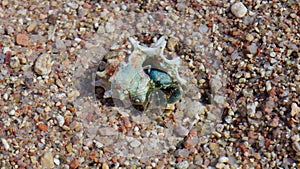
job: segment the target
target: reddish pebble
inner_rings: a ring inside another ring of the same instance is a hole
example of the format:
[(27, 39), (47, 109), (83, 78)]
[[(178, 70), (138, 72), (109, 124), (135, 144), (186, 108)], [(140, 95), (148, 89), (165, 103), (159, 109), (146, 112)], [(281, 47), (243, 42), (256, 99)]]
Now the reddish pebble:
[(240, 146), (240, 147), (244, 153), (245, 152), (248, 151), (248, 148), (243, 144), (241, 145)]
[(123, 118), (124, 124), (124, 126), (127, 128), (131, 128), (132, 126), (131, 122), (130, 122), (129, 118), (125, 117)]
[(228, 54), (232, 54), (234, 52), (234, 48), (230, 46), (227, 48), (227, 50)]
[(29, 44), (29, 36), (26, 34), (18, 34), (16, 37), (16, 43), (19, 45), (24, 46), (28, 46)]
[(183, 158), (181, 157), (177, 157), (176, 162), (178, 162), (178, 163), (183, 161)]
[(264, 145), (267, 147), (269, 147), (271, 140), (267, 138), (266, 137)]
[(11, 55), (12, 55), (10, 51), (9, 51), (5, 53), (6, 56), (4, 62), (5, 64), (9, 64), (11, 59)]
[(42, 123), (39, 123), (38, 125), (38, 129), (42, 131), (47, 132), (48, 130), (48, 126)]
[(18, 160), (17, 163), (18, 167), (23, 168), (24, 168), (28, 165), (21, 160)]
[(74, 159), (69, 166), (70, 166), (71, 169), (75, 169), (79, 167), (79, 163), (77, 159)]
[(83, 8), (88, 9), (92, 7), (89, 3), (84, 3), (83, 6)]

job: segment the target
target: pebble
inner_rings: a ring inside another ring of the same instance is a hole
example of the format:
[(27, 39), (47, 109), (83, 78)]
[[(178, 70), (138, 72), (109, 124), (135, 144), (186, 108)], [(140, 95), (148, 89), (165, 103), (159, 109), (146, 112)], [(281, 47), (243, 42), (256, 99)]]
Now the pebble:
[(217, 163), (216, 166), (217, 169), (224, 169), (225, 165), (224, 163)]
[(10, 110), (8, 114), (12, 116), (14, 116), (16, 112), (15, 110), (11, 110), (11, 112)]
[[(58, 19), (58, 17), (54, 14), (52, 14), (48, 16), (48, 19), (48, 23), (52, 24), (52, 25), (56, 24), (56, 23)], [(47, 16), (40, 16), (43, 17), (44, 17), (44, 19), (47, 17)], [(41, 19), (43, 20), (42, 18)]]
[(20, 67), (20, 62), (18, 57), (15, 56), (11, 58), (10, 63), (11, 68), (16, 68)]
[(10, 47), (6, 46), (4, 47), (3, 48), (3, 54), (6, 54), (7, 52), (11, 52), (11, 51)]
[(37, 126), (39, 130), (46, 132), (48, 131), (48, 126), (42, 123), (39, 123)]
[(256, 54), (257, 52), (258, 46), (254, 43), (253, 43), (247, 47), (247, 51), (251, 53), (252, 54)]
[(247, 12), (247, 8), (245, 6), (242, 2), (238, 2), (234, 3), (231, 7), (231, 11), (236, 17), (241, 18), (245, 16)]
[(298, 105), (296, 103), (292, 103), (291, 106), (291, 115), (292, 117), (297, 116), (299, 116), (300, 114), (300, 107), (298, 107)]
[(57, 115), (56, 119), (57, 119), (59, 126), (62, 127), (64, 125), (65, 121), (64, 117), (60, 115)]
[(58, 158), (54, 158), (54, 160), (53, 160), (55, 164), (59, 166), (60, 164), (60, 160)]
[(245, 38), (247, 41), (252, 42), (254, 40), (254, 36), (251, 34), (247, 34)]
[(109, 167), (107, 163), (103, 163), (102, 165), (102, 169), (109, 169)]
[(16, 43), (19, 45), (24, 46), (28, 46), (29, 44), (29, 36), (27, 34), (21, 33), (23, 34), (17, 34), (16, 39)]
[(70, 153), (71, 153), (73, 149), (72, 144), (73, 143), (69, 143), (66, 147), (67, 152)]
[(178, 126), (177, 128), (176, 126), (174, 131), (176, 135), (180, 136), (184, 137), (182, 136), (186, 136), (189, 132), (189, 130), (182, 126)]
[(6, 139), (2, 138), (1, 139), (2, 143), (4, 146), (5, 150), (8, 150), (10, 147)]
[(258, 102), (253, 102), (255, 103), (249, 103), (247, 106), (247, 113), (249, 117), (255, 117), (256, 109), (257, 105), (258, 107)]
[(206, 34), (208, 32), (209, 28), (208, 29), (207, 25), (203, 24), (199, 26), (199, 32), (202, 34)]
[(114, 32), (115, 28), (114, 24), (110, 23), (111, 22), (107, 22), (105, 25), (105, 29), (107, 33), (109, 33)]
[(62, 40), (58, 39), (58, 41), (57, 39), (55, 44), (56, 48), (60, 50), (61, 48), (61, 50), (65, 50), (66, 49), (66, 45), (65, 44)]
[(32, 31), (36, 28), (37, 24), (37, 22), (31, 22), (28, 26), (26, 30), (28, 31), (26, 32), (31, 32)]
[(9, 94), (8, 93), (4, 93), (2, 98), (6, 101), (8, 100), (9, 96)]
[(93, 141), (95, 144), (97, 148), (102, 148), (104, 145), (98, 141), (97, 140), (93, 140)]
[(71, 162), (70, 167), (71, 169), (75, 169), (79, 167), (79, 162), (76, 158)]
[[(31, 156), (30, 159), (32, 164), (37, 164), (37, 157), (33, 156)], [(44, 169), (44, 168), (43, 167), (43, 169)]]
[(71, 126), (69, 126), (71, 130), (80, 131), (82, 128), (82, 123), (81, 123), (77, 121), (73, 121), (70, 125)]
[(267, 81), (266, 84), (266, 91), (269, 92), (272, 88), (271, 82), (269, 81)]
[(48, 75), (51, 71), (51, 59), (50, 54), (46, 53), (45, 53), (41, 55), (36, 59), (36, 61), (34, 67), (35, 72), (39, 75)]
[(2, 1), (2, 5), (4, 8), (7, 4), (8, 6), (8, 0), (4, 0)]
[(141, 142), (135, 139), (136, 140), (133, 140), (130, 144), (130, 146), (134, 148), (140, 146), (141, 144)]
[(42, 158), (41, 159), (40, 163), (41, 163), (43, 169), (55, 168), (54, 167), (54, 162), (52, 152), (49, 150), (47, 150), (44, 154)]
[(73, 9), (77, 9), (79, 5), (77, 3), (73, 2), (68, 2), (67, 5)]
[(174, 51), (177, 44), (178, 44), (179, 40), (179, 39), (175, 37), (171, 37), (168, 41), (167, 43), (167, 47), (170, 51)]
[(218, 162), (221, 163), (228, 163), (229, 162), (229, 158), (227, 157), (223, 156), (219, 158)]
[(279, 123), (280, 120), (278, 116), (274, 116), (276, 117), (272, 118), (269, 124), (271, 127), (276, 127), (280, 124)]
[(188, 169), (189, 167), (189, 162), (187, 161), (184, 161), (177, 163), (176, 166), (177, 169)]
[(103, 127), (105, 128), (100, 128), (99, 130), (99, 134), (105, 136), (111, 136), (116, 134), (115, 130), (113, 128), (109, 127)]

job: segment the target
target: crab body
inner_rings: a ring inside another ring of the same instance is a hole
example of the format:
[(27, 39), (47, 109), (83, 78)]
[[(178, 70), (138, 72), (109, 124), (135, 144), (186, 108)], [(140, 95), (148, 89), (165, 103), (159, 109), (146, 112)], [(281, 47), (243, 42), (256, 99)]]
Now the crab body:
[(152, 84), (150, 88), (152, 90), (161, 90), (165, 94), (167, 99), (167, 103), (171, 104), (174, 103), (180, 99), (181, 95), (180, 87), (177, 81), (174, 80), (170, 75), (163, 71), (156, 69), (144, 69), (145, 73), (148, 74), (151, 80)]

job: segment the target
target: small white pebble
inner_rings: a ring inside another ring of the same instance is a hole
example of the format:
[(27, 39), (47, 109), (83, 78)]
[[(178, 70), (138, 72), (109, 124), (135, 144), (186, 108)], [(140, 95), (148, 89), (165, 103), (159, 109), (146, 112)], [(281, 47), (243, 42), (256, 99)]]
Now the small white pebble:
[(271, 57), (275, 57), (276, 55), (276, 53), (275, 52), (271, 52), (270, 55)]
[(55, 164), (59, 166), (60, 164), (60, 160), (58, 158), (54, 158), (54, 160), (53, 160)]
[(60, 127), (62, 127), (64, 125), (65, 121), (63, 116), (60, 115), (59, 114), (56, 118)]
[(97, 148), (102, 148), (103, 146), (104, 145), (96, 140), (93, 140), (93, 141), (95, 144)]
[(291, 108), (291, 115), (292, 117), (297, 116), (300, 114), (300, 107), (297, 107), (299, 106), (295, 103), (292, 103)]
[(8, 140), (6, 140), (3, 138), (1, 138), (2, 144), (3, 144), (5, 149), (8, 150), (10, 147), (7, 141)]
[(12, 116), (16, 115), (15, 114), (15, 110), (11, 110), (11, 112), (10, 110), (8, 114)]
[(266, 90), (269, 91), (272, 89), (271, 83), (272, 82), (268, 81), (266, 83)]
[(81, 42), (81, 38), (78, 38), (78, 37), (74, 39), (76, 42)]
[(229, 158), (224, 156), (222, 157), (220, 157), (218, 161), (220, 163), (228, 163), (229, 162)]
[(4, 93), (3, 98), (6, 102), (7, 101), (9, 96), (8, 93)]
[(6, 46), (4, 47), (3, 48), (3, 54), (5, 54), (7, 52), (11, 52), (10, 48)]

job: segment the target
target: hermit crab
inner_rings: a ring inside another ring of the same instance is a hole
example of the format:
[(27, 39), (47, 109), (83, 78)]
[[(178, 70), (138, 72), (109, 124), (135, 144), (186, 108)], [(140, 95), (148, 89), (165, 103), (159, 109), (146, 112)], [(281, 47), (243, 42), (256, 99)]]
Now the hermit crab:
[[(182, 93), (182, 88), (186, 82), (183, 78), (181, 78), (178, 72), (178, 68), (180, 65), (180, 58), (168, 59), (164, 56), (163, 52), (166, 45), (166, 41), (163, 35), (157, 42), (150, 47), (139, 45), (138, 41), (131, 37), (129, 39), (134, 49), (128, 58), (128, 62), (122, 61), (118, 66), (114, 73), (107, 77), (107, 69), (101, 72), (97, 72), (98, 76), (103, 79), (108, 79), (110, 84), (110, 88), (106, 90), (105, 97), (111, 97), (119, 102), (126, 108), (133, 107), (139, 110), (143, 110), (143, 111), (155, 108), (163, 108), (168, 104), (173, 104), (180, 100)], [(108, 60), (108, 64), (112, 63), (116, 60), (110, 59), (112, 60)]]

